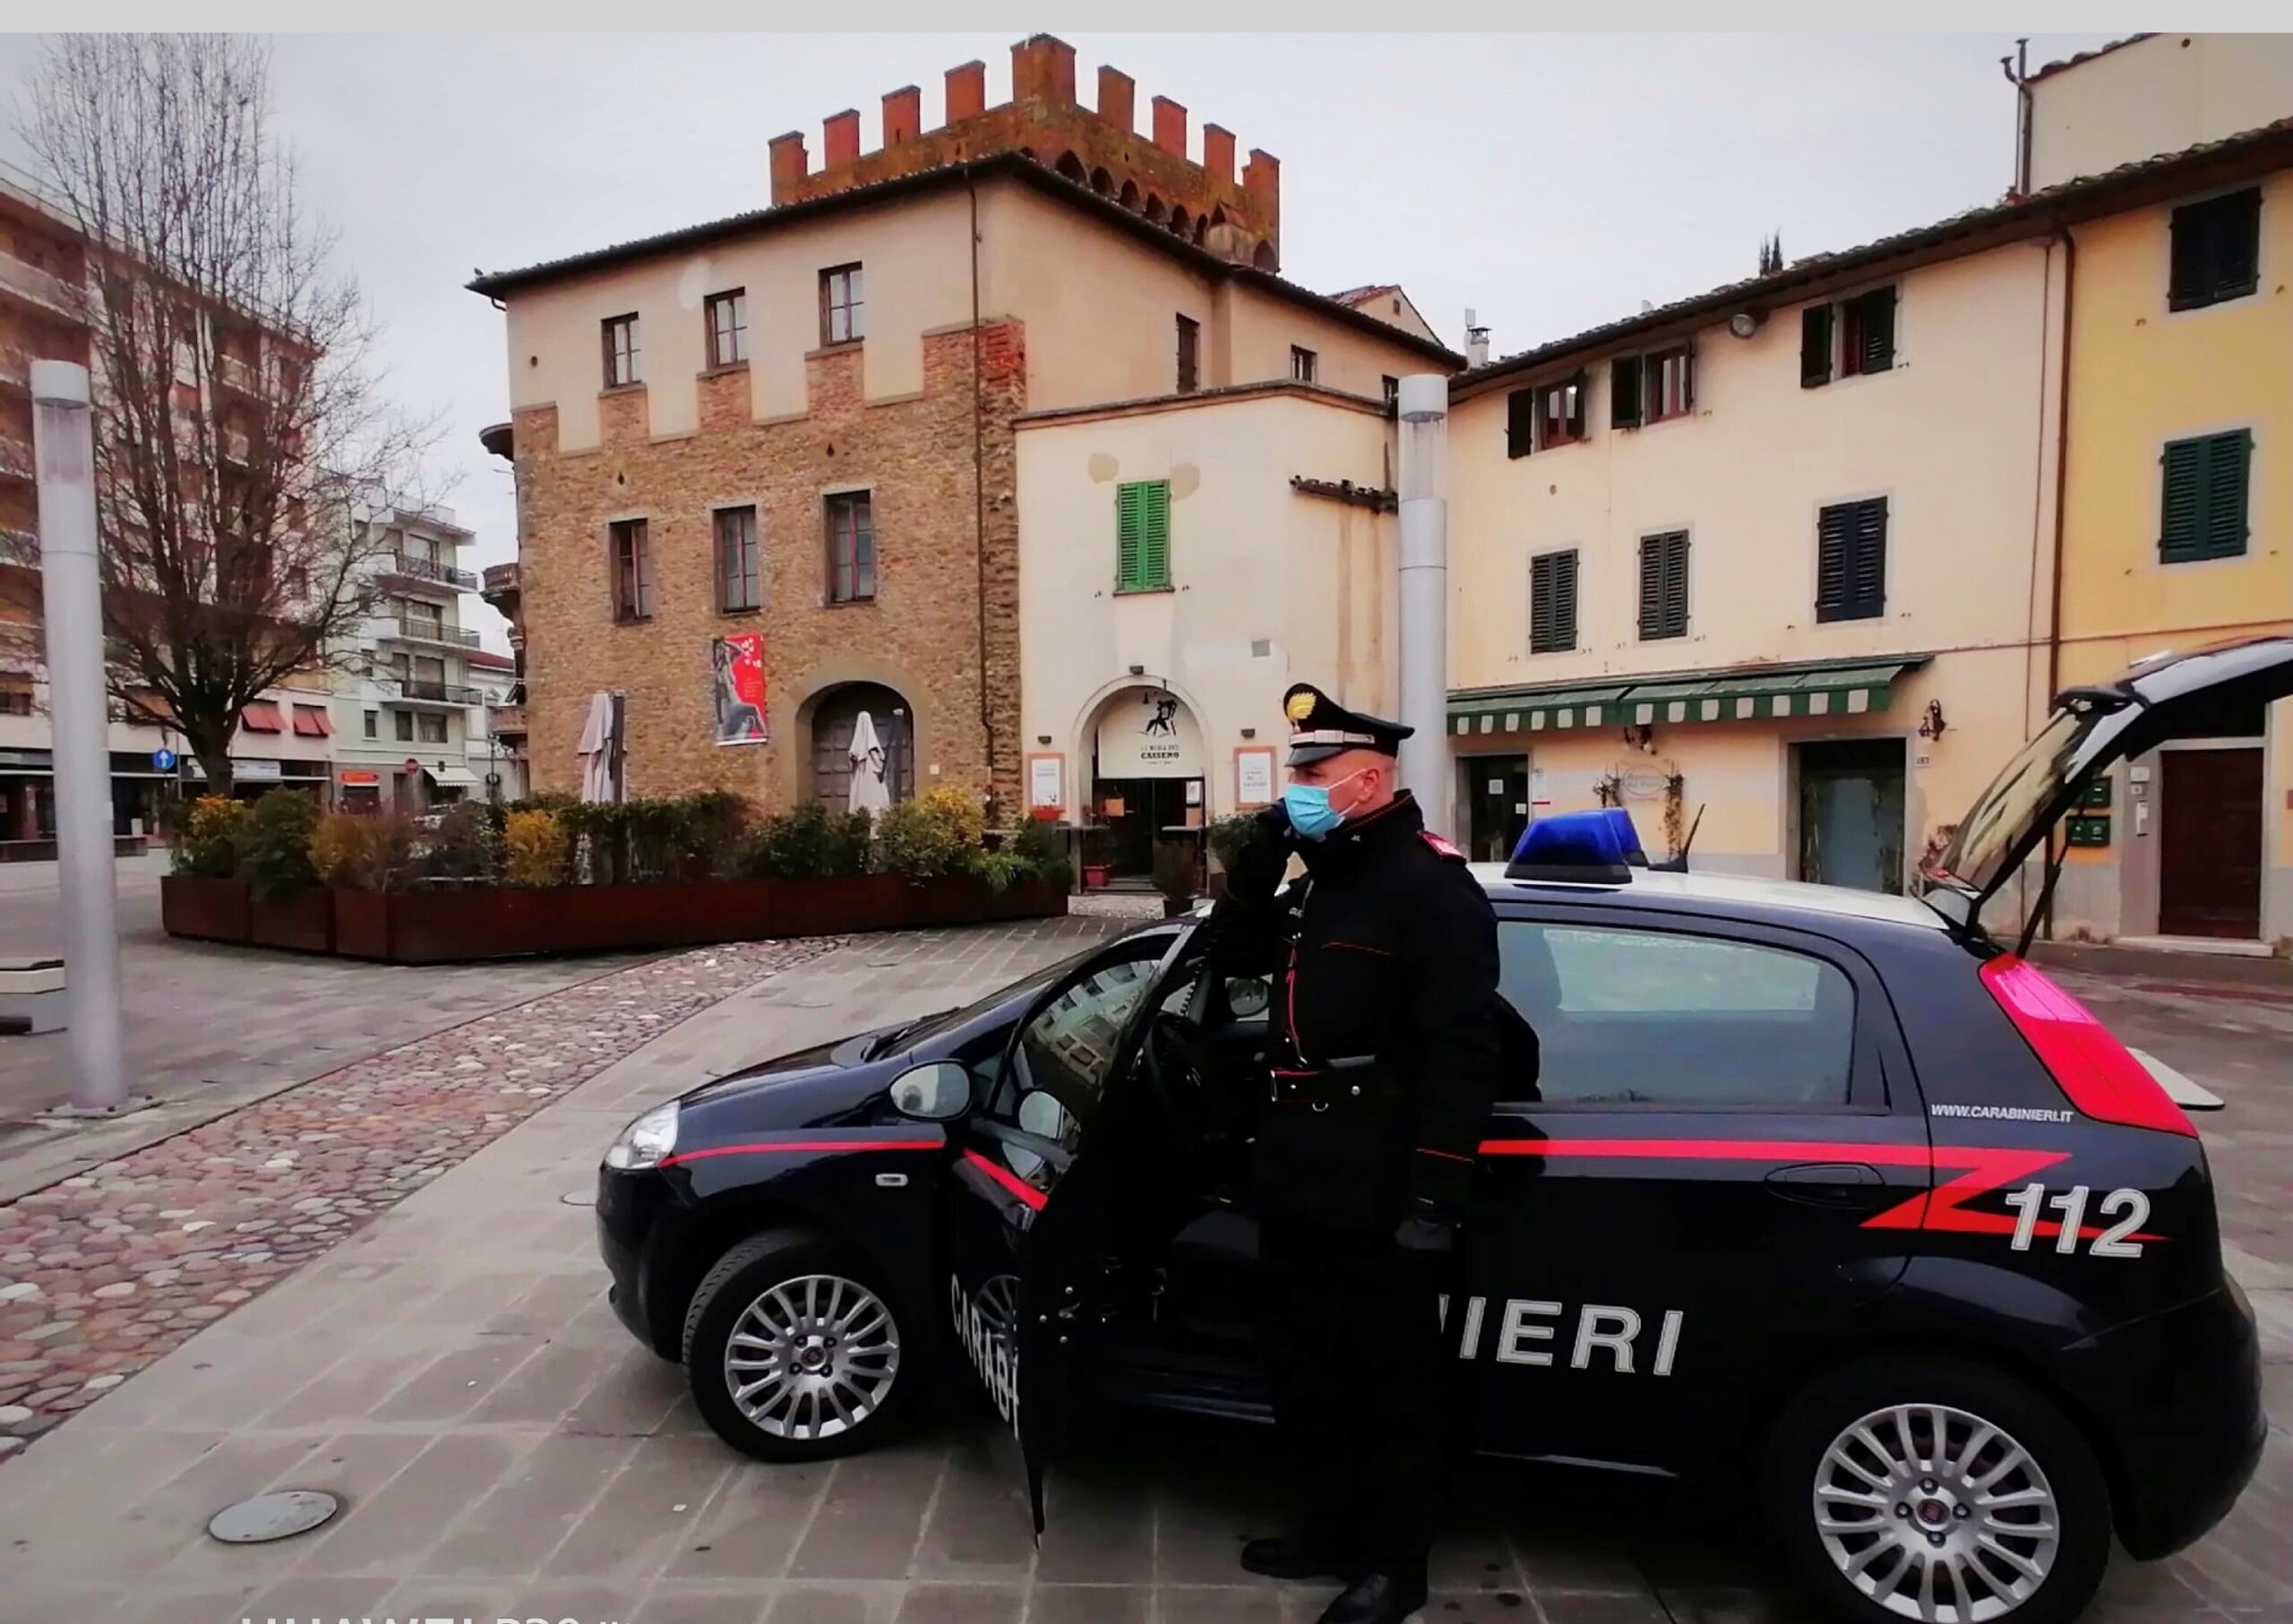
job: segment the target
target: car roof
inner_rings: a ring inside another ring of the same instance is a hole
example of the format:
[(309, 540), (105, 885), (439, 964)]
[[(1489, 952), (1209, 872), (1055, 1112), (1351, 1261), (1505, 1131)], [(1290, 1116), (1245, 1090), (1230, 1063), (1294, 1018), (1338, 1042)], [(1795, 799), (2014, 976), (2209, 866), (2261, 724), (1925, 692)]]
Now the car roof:
[(1559, 893), (1573, 900), (1611, 900), (1622, 906), (1656, 905), (1690, 912), (1726, 913), (1744, 908), (1816, 914), (1825, 916), (1911, 926), (1940, 932), (1948, 927), (1944, 918), (1923, 903), (1911, 898), (1833, 886), (1713, 872), (1673, 872), (1634, 867), (1627, 883), (1578, 885), (1507, 879), (1504, 864), (1474, 863), (1470, 869), (1492, 898)]

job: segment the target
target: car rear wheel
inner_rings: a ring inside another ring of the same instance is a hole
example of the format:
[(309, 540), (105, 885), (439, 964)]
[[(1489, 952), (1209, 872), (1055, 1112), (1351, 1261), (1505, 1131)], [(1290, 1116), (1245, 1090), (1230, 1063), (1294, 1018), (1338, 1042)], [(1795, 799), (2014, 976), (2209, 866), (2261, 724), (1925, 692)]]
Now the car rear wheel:
[(1985, 1367), (1955, 1360), (1901, 1357), (1860, 1362), (1822, 1376), (1790, 1405), (1770, 1435), (1762, 1468), (1763, 1508), (1801, 1577), (1837, 1616), (1868, 1624), (2063, 1624), (2082, 1611), (2099, 1584), (2110, 1551), (2108, 1485), (2090, 1447), (2057, 1405), (2022, 1382)]
[(814, 1236), (782, 1232), (755, 1236), (733, 1247), (700, 1281), (688, 1310), (683, 1336), (683, 1364), (697, 1406), (713, 1429), (733, 1446), (758, 1458), (777, 1462), (816, 1460), (865, 1451), (897, 1426), (918, 1382), (906, 1328), (891, 1297), (842, 1250)]

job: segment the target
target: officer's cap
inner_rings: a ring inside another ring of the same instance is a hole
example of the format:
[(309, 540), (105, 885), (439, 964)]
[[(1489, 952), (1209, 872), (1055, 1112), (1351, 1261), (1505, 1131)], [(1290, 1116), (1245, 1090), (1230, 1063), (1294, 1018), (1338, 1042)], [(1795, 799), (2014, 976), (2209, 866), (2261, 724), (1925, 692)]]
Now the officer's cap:
[(1415, 731), (1410, 726), (1344, 709), (1309, 683), (1293, 684), (1284, 695), (1284, 710), (1292, 728), (1288, 765), (1293, 768), (1318, 761), (1348, 750), (1363, 749), (1389, 757), (1397, 756), (1400, 743)]

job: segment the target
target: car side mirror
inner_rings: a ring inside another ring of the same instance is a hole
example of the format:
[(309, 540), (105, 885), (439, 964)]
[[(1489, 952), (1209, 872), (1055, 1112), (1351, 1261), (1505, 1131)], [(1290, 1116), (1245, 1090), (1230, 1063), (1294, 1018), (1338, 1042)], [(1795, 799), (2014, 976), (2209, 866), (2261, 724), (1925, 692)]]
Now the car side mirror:
[(1225, 989), (1228, 1009), (1232, 1016), (1241, 1019), (1253, 1018), (1267, 1013), (1270, 1000), (1270, 988), (1266, 981), (1253, 977), (1235, 977), (1226, 980)]
[(963, 1115), (973, 1104), (973, 1082), (967, 1068), (950, 1061), (919, 1065), (896, 1078), (889, 1086), (889, 1096), (892, 1106), (905, 1116), (929, 1121), (945, 1121)]

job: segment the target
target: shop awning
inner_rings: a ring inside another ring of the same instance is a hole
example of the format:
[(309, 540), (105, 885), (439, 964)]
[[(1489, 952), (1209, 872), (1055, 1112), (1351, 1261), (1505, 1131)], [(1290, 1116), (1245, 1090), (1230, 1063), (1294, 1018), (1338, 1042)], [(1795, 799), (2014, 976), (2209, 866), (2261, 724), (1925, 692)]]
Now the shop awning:
[(1576, 684), (1454, 693), (1447, 704), (1452, 735), (1532, 732), (1588, 726), (1752, 721), (1862, 714), (1887, 709), (1893, 682), (1926, 663), (1929, 656), (1914, 655), (1869, 661), (1742, 666), (1706, 672), (1670, 674), (1637, 682), (1600, 686)]
[(442, 764), (425, 769), (429, 778), (437, 785), (469, 787), (477, 786), (481, 780), (466, 767), (449, 764)]
[(240, 726), (246, 731), (270, 733), (282, 732), (285, 726), (277, 705), (267, 700), (253, 700), (245, 707), (240, 718)]
[(326, 710), (317, 707), (297, 704), (293, 707), (293, 729), (297, 735), (312, 737), (326, 737), (331, 735), (331, 720)]

